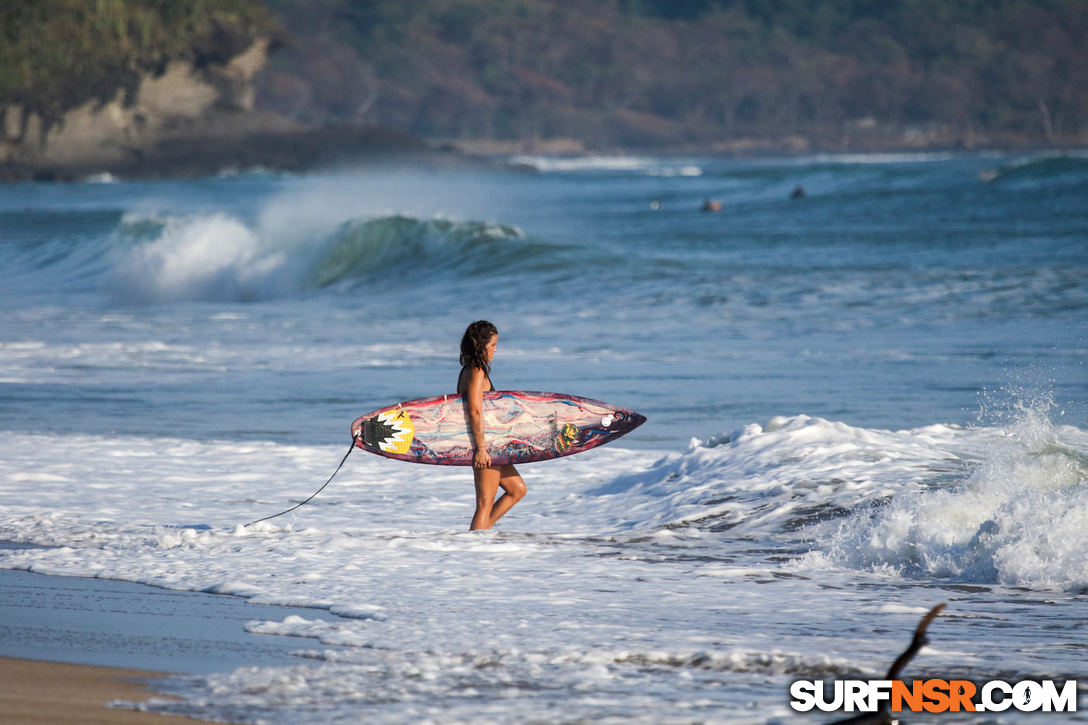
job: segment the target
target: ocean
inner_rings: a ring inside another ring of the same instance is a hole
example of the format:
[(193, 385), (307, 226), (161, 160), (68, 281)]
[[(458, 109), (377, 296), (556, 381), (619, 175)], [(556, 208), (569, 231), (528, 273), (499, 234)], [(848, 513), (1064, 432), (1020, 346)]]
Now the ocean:
[[(1088, 618), (1088, 154), (817, 155), (743, 160), (710, 157), (517, 157), (509, 168), (445, 171), (382, 167), (295, 175), (252, 170), (193, 180), (129, 181), (103, 176), (72, 184), (17, 184), (0, 188), (0, 535), (0, 568), (125, 580), (171, 589), (214, 592), (316, 612), (246, 623), (245, 630), (297, 640), (297, 663), (170, 678), (163, 686), (181, 700), (152, 702), (152, 709), (210, 719), (270, 723), (819, 723), (834, 715), (790, 709), (794, 680), (880, 679), (930, 607), (947, 604), (902, 676), (909, 679), (1080, 680), (1080, 713), (918, 713), (909, 722), (1088, 722), (1085, 622)], [(244, 526), (303, 500), (326, 480), (350, 445), (351, 420), (385, 404), (454, 391), (462, 330), (482, 317), (501, 331), (492, 373), (496, 388), (563, 392), (606, 401), (646, 414), (648, 423), (615, 443), (577, 456), (521, 467), (529, 493), (491, 532), (467, 532), (474, 499), (470, 470), (399, 463), (355, 451), (322, 494), (289, 515)]]

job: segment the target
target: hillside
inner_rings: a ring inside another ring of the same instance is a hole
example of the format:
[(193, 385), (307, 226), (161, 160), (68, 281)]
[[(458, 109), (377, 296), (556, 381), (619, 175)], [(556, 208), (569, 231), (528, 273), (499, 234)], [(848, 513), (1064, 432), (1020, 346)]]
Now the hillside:
[(126, 175), (202, 174), (233, 167), (307, 168), (378, 155), (429, 155), (444, 164), (454, 156), (433, 151), (448, 146), (482, 152), (656, 150), (719, 152), (1088, 146), (1088, 0), (606, 0), (205, 0), (38, 0), (0, 3), (0, 179), (73, 178), (100, 171)]
[(268, 0), (289, 34), (287, 46), (258, 80), (259, 105), (308, 122), (368, 120), (432, 139), (544, 143), (567, 139), (571, 148), (877, 148), (1076, 145), (1088, 142), (1088, 4), (1082, 0), (822, 0), (588, 0), (578, 3), (545, 0), (375, 0), (371, 2)]
[(277, 19), (260, 0), (20, 0), (0, 3), (0, 181), (72, 179), (103, 173), (128, 177), (201, 175), (256, 166), (297, 169), (391, 156), (445, 163), (447, 155), (436, 154), (416, 139), (396, 131), (359, 123), (337, 124), (332, 116), (315, 125), (256, 107), (254, 81), (283, 35)]

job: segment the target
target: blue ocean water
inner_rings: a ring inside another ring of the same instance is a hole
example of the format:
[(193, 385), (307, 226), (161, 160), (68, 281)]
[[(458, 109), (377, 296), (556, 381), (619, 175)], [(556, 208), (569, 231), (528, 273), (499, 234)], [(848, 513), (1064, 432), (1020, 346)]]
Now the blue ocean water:
[[(519, 158), (517, 167), (487, 171), (366, 170), (292, 175), (256, 171), (195, 180), (12, 185), (0, 189), (0, 537), (62, 548), (0, 550), (0, 567), (119, 578), (328, 609), (346, 618), (339, 629), (317, 620), (254, 623), (253, 630), (299, 637), (306, 657), (289, 677), (271, 667), (183, 685), (187, 714), (280, 722), (437, 721), (609, 720), (760, 722), (791, 717), (785, 692), (797, 674), (881, 673), (930, 605), (950, 601), (916, 667), (933, 675), (963, 667), (972, 678), (1081, 676), (1088, 544), (1088, 156), (841, 155), (749, 160), (693, 157)], [(501, 330), (493, 377), (498, 388), (561, 391), (613, 402), (649, 416), (643, 428), (604, 450), (523, 470), (531, 493), (492, 534), (469, 536), (472, 484), (465, 473), (353, 457), (344, 482), (290, 518), (250, 531), (236, 526), (307, 496), (332, 471), (355, 416), (384, 404), (453, 390), (460, 333), (481, 317)], [(311, 649), (312, 639), (359, 646), (358, 657)]]

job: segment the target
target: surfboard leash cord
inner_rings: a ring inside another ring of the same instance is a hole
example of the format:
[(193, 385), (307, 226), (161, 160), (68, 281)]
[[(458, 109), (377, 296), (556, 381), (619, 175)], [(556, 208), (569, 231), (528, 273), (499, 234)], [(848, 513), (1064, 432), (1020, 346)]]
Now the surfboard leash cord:
[(308, 503), (319, 494), (327, 487), (339, 472), (355, 447), (357, 436), (352, 438), (351, 446), (333, 473), (326, 482), (305, 500), (281, 512), (252, 521), (244, 525), (246, 527), (284, 515), (293, 511)]

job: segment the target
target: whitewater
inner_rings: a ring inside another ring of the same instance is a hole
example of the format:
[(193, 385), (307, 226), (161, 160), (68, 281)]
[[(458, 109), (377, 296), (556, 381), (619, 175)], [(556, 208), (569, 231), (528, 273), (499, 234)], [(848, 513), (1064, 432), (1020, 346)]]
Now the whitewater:
[[(880, 678), (930, 607), (948, 603), (904, 677), (974, 680), (1080, 679), (1080, 710), (1088, 708), (1084, 627), (1088, 586), (1088, 158), (1069, 155), (854, 155), (741, 161), (704, 157), (517, 158), (511, 170), (444, 172), (397, 169), (287, 175), (259, 171), (193, 180), (143, 182), (98, 178), (77, 184), (9, 185), (0, 205), (0, 542), (0, 567), (61, 576), (102, 577), (304, 608), (315, 614), (251, 620), (246, 631), (297, 640), (297, 663), (169, 678), (161, 688), (181, 698), (145, 707), (212, 720), (272, 723), (534, 722), (775, 723), (834, 720), (790, 710), (788, 690), (794, 679)], [(501, 329), (493, 376), (497, 388), (559, 391), (613, 402), (649, 416), (646, 425), (616, 443), (578, 456), (523, 467), (529, 494), (492, 532), (467, 532), (475, 500), (468, 470), (398, 463), (356, 451), (321, 495), (285, 517), (245, 525), (303, 500), (330, 475), (350, 444), (350, 422), (361, 413), (393, 402), (452, 391), (457, 375), (457, 343), (467, 322), (488, 317)], [(1053, 722), (1054, 714), (988, 713), (985, 723)], [(975, 722), (968, 713), (910, 716), (910, 722)], [(705, 198), (722, 203), (718, 214), (699, 211)]]

